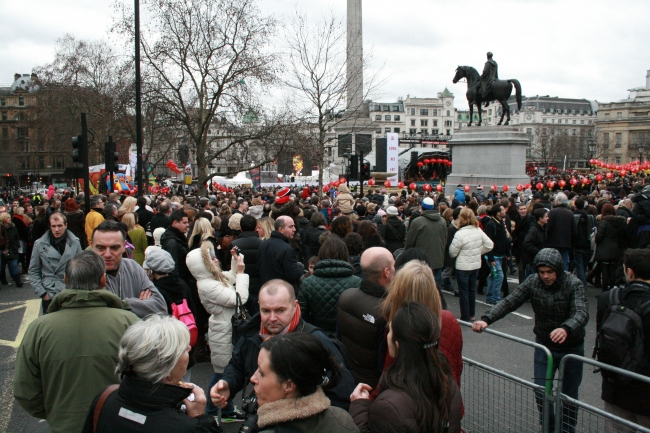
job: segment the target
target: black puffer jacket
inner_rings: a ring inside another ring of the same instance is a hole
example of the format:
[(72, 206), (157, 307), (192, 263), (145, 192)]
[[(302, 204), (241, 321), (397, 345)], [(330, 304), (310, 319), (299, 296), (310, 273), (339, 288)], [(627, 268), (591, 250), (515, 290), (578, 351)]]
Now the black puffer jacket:
[(487, 253), (488, 259), (490, 263), (495, 261), (495, 256), (501, 257), (510, 256), (510, 242), (506, 234), (505, 226), (503, 222), (499, 221), (494, 218), (490, 218), (483, 226), (483, 230), (488, 237), (493, 241), (494, 245), (493, 249)]
[(631, 200), (635, 203), (632, 212), (634, 216), (635, 222), (640, 225), (650, 224), (650, 198), (644, 194), (640, 193), (634, 195)]
[(170, 253), (175, 263), (175, 267), (174, 271), (178, 274), (181, 279), (187, 282), (194, 281), (194, 278), (187, 267), (186, 260), (187, 253), (189, 252), (188, 241), (187, 237), (177, 229), (175, 227), (169, 226), (161, 237), (161, 245), (162, 249)]
[(249, 275), (249, 297), (252, 295), (256, 300), (261, 286), (260, 273), (258, 267), (258, 250), (263, 241), (255, 231), (247, 231), (241, 233), (236, 240), (231, 242), (231, 247), (239, 247), (240, 253), (244, 255), (245, 272)]
[[(548, 286), (540, 279), (538, 274), (531, 275), (508, 296), (482, 316), (482, 320), (490, 324), (516, 310), (527, 301), (530, 300), (535, 316), (535, 323), (533, 331), (542, 344), (552, 350), (567, 350), (575, 348), (583, 344), (585, 335), (585, 327), (589, 319), (589, 312), (584, 285), (576, 276), (564, 271), (562, 257), (556, 249), (546, 248), (539, 252), (534, 261), (534, 266), (548, 266), (555, 270), (557, 278), (552, 286)], [(551, 332), (558, 328), (564, 328), (568, 335), (564, 343), (560, 344), (553, 343), (550, 337)]]
[(347, 289), (360, 286), (361, 279), (354, 275), (354, 268), (347, 262), (340, 260), (325, 259), (318, 262), (314, 268), (314, 274), (302, 281), (299, 297), (300, 306), (304, 320), (318, 327), (330, 336), (336, 336), (337, 303), (340, 296)]
[(382, 225), (380, 229), (380, 233), (387, 246), (388, 250), (393, 253), (398, 249), (403, 248), (406, 236), (406, 228), (403, 222), (396, 216), (389, 216), (386, 221), (386, 224)]
[(598, 227), (595, 239), (596, 243), (596, 249), (595, 260), (603, 262), (616, 262), (622, 257), (627, 245), (627, 227), (626, 218), (619, 216), (610, 216), (604, 216)]

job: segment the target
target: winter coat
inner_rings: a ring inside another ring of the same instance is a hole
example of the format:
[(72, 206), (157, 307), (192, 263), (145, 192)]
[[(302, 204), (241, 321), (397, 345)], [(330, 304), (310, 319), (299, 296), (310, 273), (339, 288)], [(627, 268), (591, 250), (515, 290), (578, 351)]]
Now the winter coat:
[(350, 367), (355, 383), (365, 383), (375, 388), (380, 378), (383, 367), (384, 354), (387, 349), (385, 335), (386, 321), (380, 309), (381, 304), (387, 293), (385, 287), (377, 283), (363, 279), (358, 288), (351, 288), (343, 292), (339, 297), (337, 318), (339, 338), (347, 350), (350, 363)]
[(88, 246), (87, 238), (85, 232), (85, 224), (86, 218), (83, 211), (80, 209), (73, 212), (64, 212), (67, 220), (67, 230), (71, 231), (75, 236), (79, 239), (82, 250), (85, 250)]
[(170, 316), (172, 312), (171, 304), (180, 304), (185, 299), (196, 318), (196, 314), (189, 286), (175, 274), (173, 273), (153, 280), (153, 284), (163, 297), (167, 306), (167, 312)]
[[(381, 390), (374, 402), (369, 399), (358, 399), (352, 402), (350, 409), (350, 414), (359, 428), (361, 433), (417, 433), (421, 431), (417, 423), (414, 402), (411, 396), (402, 389), (389, 389)], [(457, 433), (461, 432), (462, 406), (462, 399), (460, 391), (454, 380), (449, 378), (451, 397), (448, 422), (449, 424), (448, 433)]]
[(454, 199), (458, 200), (461, 205), (464, 205), (466, 201), (466, 195), (464, 190), (462, 187), (458, 187), (454, 192)]
[(55, 247), (51, 245), (50, 233), (49, 229), (42, 237), (35, 242), (33, 249), (29, 267), (29, 277), (36, 296), (41, 297), (47, 294), (52, 298), (67, 287), (63, 280), (67, 262), (82, 250), (78, 239), (70, 230), (66, 230), (66, 246), (62, 256)]
[(604, 216), (598, 226), (595, 238), (596, 246), (595, 260), (601, 262), (617, 262), (623, 255), (627, 245), (627, 223), (625, 217), (615, 216)]
[[(96, 433), (103, 433), (115, 432), (126, 433), (217, 433), (222, 432), (213, 416), (206, 414), (193, 418), (177, 410), (183, 400), (191, 394), (191, 389), (169, 384), (155, 384), (126, 375), (122, 380), (118, 389), (106, 399), (99, 418)], [(93, 401), (88, 411), (82, 433), (93, 433), (93, 426), (94, 410), (101, 393)], [(146, 417), (146, 421), (143, 425), (124, 416), (124, 410)]]
[(189, 250), (187, 237), (177, 229), (175, 227), (169, 226), (161, 237), (161, 245), (162, 249), (170, 253), (175, 263), (175, 267), (174, 272), (178, 274), (180, 278), (187, 282), (193, 277), (186, 264), (186, 257)]
[(546, 227), (546, 234), (547, 238), (546, 243), (546, 247), (551, 248), (573, 248), (576, 237), (576, 225), (573, 214), (566, 206), (557, 206), (548, 212), (548, 216), (549, 218)]
[(447, 238), (447, 224), (437, 210), (426, 210), (417, 218), (411, 222), (407, 235), (405, 248), (418, 248), (424, 251), (429, 257), (433, 269), (441, 269), (444, 265), (444, 255)]
[(5, 248), (8, 252), (8, 260), (17, 260), (19, 257), (20, 240), (18, 231), (14, 223), (10, 223), (9, 226), (6, 226), (5, 229), (7, 237), (7, 244)]
[(142, 266), (144, 262), (145, 251), (148, 246), (146, 235), (144, 229), (141, 227), (136, 227), (135, 229), (131, 230), (128, 234), (132, 244), (134, 245), (135, 249), (133, 252), (133, 258), (138, 264)]
[(319, 237), (328, 230), (323, 226), (313, 227), (309, 228), (304, 231), (302, 236), (303, 244), (303, 248), (305, 251), (306, 258), (308, 259), (313, 256), (318, 256), (319, 251), (321, 246), (319, 239)]
[[(146, 228), (147, 224), (151, 221), (154, 216), (154, 213), (146, 208), (147, 207), (140, 207), (134, 212), (137, 214), (137, 218), (138, 218), (137, 222), (141, 227)], [(152, 232), (153, 234), (153, 229)]]
[(334, 201), (334, 205), (340, 209), (343, 214), (349, 214), (353, 212), (354, 200), (346, 184), (341, 184), (338, 188), (338, 194)]
[(14, 382), (14, 395), (18, 403), (32, 416), (46, 419), (53, 433), (81, 432), (89, 407), (94, 397), (106, 386), (119, 381), (114, 372), (118, 359), (119, 342), (126, 329), (140, 320), (130, 310), (129, 305), (107, 290), (95, 290), (91, 291), (66, 289), (53, 298), (48, 315), (43, 315), (30, 323), (16, 355)]
[(503, 221), (499, 221), (492, 217), (484, 223), (483, 230), (487, 236), (491, 239), (494, 245), (492, 249), (487, 253), (488, 263), (495, 262), (495, 257), (504, 257), (510, 255), (510, 242), (507, 236), (507, 233)]
[(380, 227), (380, 234), (385, 242), (389, 251), (393, 253), (398, 249), (403, 248), (406, 237), (406, 228), (403, 222), (396, 216), (389, 216), (387, 219), (385, 224)]
[(351, 264), (341, 260), (326, 259), (318, 261), (314, 268), (314, 274), (302, 281), (300, 289), (299, 300), (303, 319), (319, 328), (329, 336), (335, 336), (336, 331), (337, 304), (341, 294), (347, 289), (360, 286), (361, 278), (354, 275), (354, 270)]
[[(85, 232), (87, 239), (88, 245), (92, 245), (92, 234), (94, 230), (100, 223), (104, 221), (104, 217), (102, 213), (95, 209), (91, 209), (91, 210), (85, 217)], [(35, 238), (36, 240), (36, 233), (34, 233)]]
[(324, 393), (321, 388), (317, 388), (316, 392), (310, 395), (296, 398), (282, 399), (267, 403), (259, 407), (257, 424), (260, 429), (259, 433), (289, 433), (359, 433), (358, 429), (349, 413), (339, 408), (331, 406), (331, 402)]
[[(583, 344), (585, 335), (585, 327), (589, 319), (589, 313), (585, 287), (581, 281), (574, 275), (564, 271), (562, 256), (555, 248), (545, 248), (538, 253), (533, 263), (534, 267), (543, 266), (551, 267), (556, 272), (557, 278), (552, 286), (547, 286), (540, 278), (538, 274), (531, 275), (508, 296), (483, 315), (481, 319), (489, 324), (493, 323), (523, 305), (529, 299), (536, 317), (533, 331), (537, 339), (550, 350), (561, 351), (573, 349)], [(567, 333), (567, 339), (561, 344), (553, 343), (550, 337), (551, 332), (558, 328), (563, 328)]]
[(535, 221), (531, 226), (524, 240), (521, 257), (521, 262), (527, 264), (532, 264), (538, 252), (545, 247), (546, 241), (546, 233), (545, 228)]
[(616, 212), (616, 215), (625, 217), (627, 222), (627, 248), (638, 248), (638, 235), (637, 237), (639, 227), (640, 227), (631, 210), (630, 210), (624, 206), (619, 206)]
[(455, 258), (455, 268), (458, 270), (468, 271), (480, 269), (481, 265), (482, 256), (493, 249), (495, 243), (480, 229), (471, 225), (466, 225), (458, 230), (454, 236), (449, 249), (449, 253), (450, 257)]
[(650, 197), (646, 197), (643, 193), (638, 193), (633, 196), (631, 200), (635, 203), (632, 211), (634, 218), (635, 222), (640, 225), (650, 224)]
[(512, 254), (520, 261), (523, 254), (523, 245), (527, 234), (530, 228), (535, 222), (535, 218), (531, 215), (527, 215), (522, 219), (519, 214), (515, 220), (516, 225), (513, 234), (513, 239)]
[(237, 246), (244, 257), (245, 271), (249, 278), (249, 298), (251, 297), (257, 298), (261, 284), (260, 273), (258, 267), (258, 254), (259, 248), (263, 241), (255, 231), (250, 232), (242, 232), (237, 239), (231, 242), (231, 247)]
[(248, 300), (249, 275), (243, 273), (236, 273), (236, 259), (232, 257), (231, 271), (221, 273), (220, 268), (211, 260), (211, 251), (214, 255), (212, 243), (207, 241), (201, 244), (201, 248), (191, 251), (187, 256), (187, 265), (192, 274), (197, 281), (197, 286), (201, 302), (210, 315), (208, 336), (211, 353), (211, 359), (214, 371), (221, 374), (229, 361), (232, 350), (232, 326), (231, 319), (236, 310), (236, 292), (240, 295), (242, 305)]
[[(640, 415), (647, 415), (650, 404), (650, 384), (634, 381), (630, 383), (622, 383), (615, 379), (603, 377), (601, 398), (605, 401)], [(634, 281), (625, 288), (619, 294), (622, 305), (639, 311), (638, 307), (643, 303), (650, 301), (650, 284), (639, 281)], [(597, 313), (597, 332), (603, 324), (604, 315), (610, 304), (608, 291), (598, 296)], [(644, 342), (644, 348), (646, 356), (650, 356), (650, 313), (642, 317)], [(649, 371), (646, 376), (650, 375)]]
[(463, 367), (462, 353), (463, 345), (463, 336), (458, 321), (452, 312), (446, 310), (441, 310), (441, 327), (440, 338), (438, 348), (445, 356), (451, 369), (452, 376), (458, 386), (460, 386)]
[(277, 231), (273, 231), (270, 238), (264, 241), (260, 246), (258, 250), (258, 265), (262, 285), (268, 281), (275, 279), (283, 279), (296, 287), (299, 284), (300, 278), (304, 273), (304, 266), (298, 260), (295, 252), (289, 243), (289, 239), (285, 236)]
[(24, 242), (28, 242), (28, 234), (29, 228), (28, 230), (29, 225), (25, 219), (25, 215), (19, 215), (15, 214), (12, 218), (12, 221), (16, 227), (18, 232), (20, 241)]
[[(166, 229), (171, 226), (171, 222), (167, 216), (161, 213), (156, 213), (151, 219), (149, 223), (150, 233), (151, 231), (152, 235), (156, 228), (162, 228)], [(148, 239), (149, 245), (153, 245), (154, 243), (153, 237)]]
[(447, 231), (447, 240), (445, 248), (445, 252), (444, 267), (447, 268), (454, 268), (455, 264), (455, 260), (449, 255), (449, 249), (454, 237), (457, 230), (457, 220), (453, 220), (448, 224)]
[(594, 217), (583, 210), (576, 210), (574, 214), (574, 219), (576, 219), (576, 229), (575, 248), (582, 250), (591, 250), (591, 233), (595, 223)]

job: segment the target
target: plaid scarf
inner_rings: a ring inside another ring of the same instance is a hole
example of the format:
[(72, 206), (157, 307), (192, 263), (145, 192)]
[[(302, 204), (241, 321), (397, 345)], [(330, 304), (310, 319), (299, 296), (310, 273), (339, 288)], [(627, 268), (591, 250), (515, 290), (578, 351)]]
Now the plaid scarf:
[[(296, 310), (292, 319), (290, 323), (280, 334), (285, 334), (293, 332), (297, 327), (299, 323), (301, 317), (301, 313), (300, 306), (296, 305)], [(261, 323), (260, 327), (260, 331), (259, 335), (260, 335), (263, 341), (273, 336), (268, 331)]]

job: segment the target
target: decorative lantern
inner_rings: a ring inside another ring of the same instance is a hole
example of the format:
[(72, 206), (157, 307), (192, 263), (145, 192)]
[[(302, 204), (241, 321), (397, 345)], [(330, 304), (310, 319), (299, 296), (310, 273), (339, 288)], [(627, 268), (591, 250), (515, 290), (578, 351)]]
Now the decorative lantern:
[(375, 181), (374, 179), (369, 179), (368, 181), (368, 185), (370, 186), (374, 186), (376, 182)]
[(384, 182), (384, 186), (387, 188), (390, 188), (391, 186), (391, 182), (387, 180), (387, 181)]
[(405, 185), (404, 182), (400, 182), (402, 181), (398, 182), (398, 187), (400, 190), (404, 188)]
[(329, 187), (328, 185), (324, 185), (323, 187), (323, 191), (324, 193), (328, 193), (330, 188)]
[(543, 189), (544, 185), (540, 182), (539, 181), (536, 185), (536, 189), (540, 191)]
[(502, 189), (504, 192), (508, 192), (509, 190), (509, 186), (506, 184), (504, 184), (502, 188)]
[(420, 161), (418, 163), (417, 161), (417, 165), (420, 169), (421, 168), (424, 166), (424, 163)]
[(413, 189), (414, 191), (417, 187), (416, 183), (410, 183), (409, 185), (409, 189), (413, 191)]
[(595, 179), (598, 181), (596, 182), (600, 182), (604, 179), (603, 178), (602, 174), (597, 174), (595, 177)]
[(559, 188), (564, 188), (566, 185), (566, 181), (563, 179), (561, 179), (558, 183), (558, 185), (561, 187)]
[(464, 188), (464, 190), (467, 194), (470, 191), (471, 187), (469, 185), (465, 185)]
[(523, 191), (523, 189), (524, 189), (522, 184), (517, 184), (516, 189), (519, 192)]
[(443, 191), (443, 187), (440, 183), (436, 185), (436, 190), (437, 192), (441, 192)]
[(424, 190), (428, 192), (432, 190), (432, 188), (430, 184), (424, 184), (423, 187)]

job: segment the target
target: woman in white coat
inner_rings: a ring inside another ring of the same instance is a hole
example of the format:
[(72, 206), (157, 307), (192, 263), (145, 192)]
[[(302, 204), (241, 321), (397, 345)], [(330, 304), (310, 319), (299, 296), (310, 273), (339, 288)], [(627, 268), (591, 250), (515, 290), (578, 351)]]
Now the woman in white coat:
[[(222, 374), (230, 359), (233, 347), (231, 342), (232, 328), (231, 319), (236, 310), (237, 294), (239, 294), (242, 305), (248, 300), (249, 276), (244, 273), (245, 268), (243, 254), (237, 255), (235, 247), (231, 251), (231, 271), (223, 272), (216, 256), (213, 243), (209, 241), (204, 241), (200, 248), (190, 251), (187, 255), (186, 261), (188, 268), (197, 281), (198, 292), (201, 302), (210, 315), (208, 337), (211, 354), (212, 365), (215, 373), (208, 388), (209, 390), (221, 378)], [(222, 422), (230, 422), (243, 419), (243, 414), (234, 407), (231, 400), (222, 411), (221, 416)], [(206, 413), (214, 416), (218, 415), (218, 408), (208, 399)]]
[(479, 228), (479, 224), (471, 208), (464, 208), (459, 215), (458, 224), (458, 229), (449, 248), (449, 254), (451, 258), (456, 258), (455, 264), (459, 294), (459, 301), (462, 321), (475, 321), (475, 308), (476, 284), (481, 262), (482, 255), (492, 250), (494, 245), (492, 240)]

